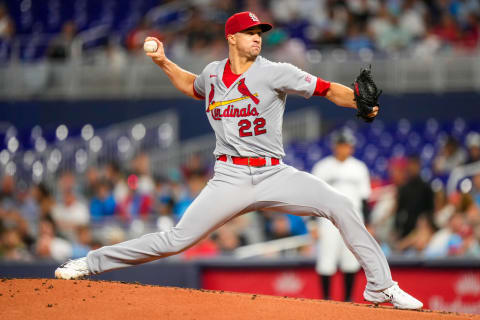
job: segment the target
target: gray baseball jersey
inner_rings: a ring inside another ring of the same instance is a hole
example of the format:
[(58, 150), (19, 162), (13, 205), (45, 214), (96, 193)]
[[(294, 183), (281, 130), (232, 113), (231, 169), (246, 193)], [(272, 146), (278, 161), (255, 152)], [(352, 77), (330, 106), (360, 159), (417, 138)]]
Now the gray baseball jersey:
[(287, 93), (294, 93), (308, 98), (312, 96), (316, 85), (316, 77), (307, 73), (288, 63), (275, 63), (259, 56), (246, 72), (239, 77), (228, 89), (222, 80), (227, 59), (210, 63), (196, 79), (193, 86), (197, 92), (205, 97), (205, 105), (208, 118), (216, 136), (216, 142), (215, 155), (225, 154), (235, 156), (265, 156), (277, 158), (281, 158), (285, 155), (282, 142), (282, 125)]
[(217, 137), (215, 155), (225, 155), (226, 162), (216, 161), (213, 177), (186, 211), (177, 225), (170, 230), (148, 234), (136, 239), (92, 251), (86, 256), (90, 272), (94, 274), (147, 262), (179, 253), (189, 248), (220, 226), (239, 215), (254, 210), (280, 211), (298, 215), (310, 215), (327, 218), (338, 228), (342, 237), (365, 271), (368, 290), (383, 290), (393, 285), (388, 264), (378, 244), (365, 228), (351, 201), (347, 197), (336, 191), (321, 179), (282, 163), (267, 161), (265, 166), (258, 167), (233, 163), (231, 156), (275, 157), (280, 159), (284, 154), (282, 143), (282, 121), (287, 93), (296, 93), (308, 98), (314, 93), (317, 78), (289, 64), (271, 62), (259, 56), (246, 72), (241, 75), (228, 89), (222, 81), (226, 60), (209, 64), (193, 84), (197, 93), (207, 97), (205, 109)]

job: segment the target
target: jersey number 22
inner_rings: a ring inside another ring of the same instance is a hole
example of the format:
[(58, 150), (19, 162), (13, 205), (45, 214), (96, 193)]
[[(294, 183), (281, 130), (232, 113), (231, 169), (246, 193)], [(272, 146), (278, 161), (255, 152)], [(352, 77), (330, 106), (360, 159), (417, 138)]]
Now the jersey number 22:
[[(241, 137), (245, 137), (252, 136), (253, 134), (249, 129), (251, 128), (252, 122), (246, 119), (245, 119), (238, 121), (239, 131), (239, 136)], [(255, 136), (259, 135), (264, 134), (268, 131), (264, 128), (267, 121), (263, 118), (257, 118), (253, 121), (254, 127), (254, 134)]]

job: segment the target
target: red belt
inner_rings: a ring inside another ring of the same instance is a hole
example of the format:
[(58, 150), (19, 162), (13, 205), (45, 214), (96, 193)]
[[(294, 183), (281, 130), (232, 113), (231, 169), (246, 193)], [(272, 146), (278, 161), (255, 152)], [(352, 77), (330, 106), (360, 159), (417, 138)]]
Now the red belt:
[[(266, 158), (256, 157), (239, 157), (231, 156), (232, 160), (233, 163), (239, 165), (244, 165), (256, 167), (261, 167), (266, 165), (267, 164), (267, 160)], [(276, 158), (271, 158), (271, 165), (278, 165), (280, 162), (280, 160)], [(217, 156), (217, 160), (225, 162), (227, 162), (227, 157), (226, 155), (222, 155), (218, 157)]]

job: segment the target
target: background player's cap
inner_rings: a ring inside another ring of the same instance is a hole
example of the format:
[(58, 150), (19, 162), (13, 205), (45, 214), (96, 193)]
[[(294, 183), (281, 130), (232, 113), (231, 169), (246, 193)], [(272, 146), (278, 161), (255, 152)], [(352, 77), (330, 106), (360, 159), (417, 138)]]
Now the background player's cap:
[(262, 23), (254, 13), (248, 11), (244, 12), (237, 13), (229, 17), (225, 25), (225, 38), (230, 34), (234, 34), (238, 32), (242, 31), (255, 26), (260, 26), (263, 33), (264, 32), (269, 31), (272, 27), (272, 25), (267, 23)]
[(346, 144), (355, 145), (356, 141), (356, 139), (352, 130), (348, 129), (343, 129), (339, 131), (333, 136), (333, 143), (336, 144)]

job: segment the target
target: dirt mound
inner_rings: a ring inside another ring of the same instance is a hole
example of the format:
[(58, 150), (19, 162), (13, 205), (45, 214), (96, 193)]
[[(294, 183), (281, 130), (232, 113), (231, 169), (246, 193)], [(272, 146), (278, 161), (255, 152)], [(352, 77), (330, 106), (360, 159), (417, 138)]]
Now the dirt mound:
[(73, 281), (46, 279), (1, 279), (0, 284), (0, 319), (92, 319), (96, 318), (109, 319), (135, 319), (139, 318), (158, 319), (282, 319), (353, 319), (357, 320), (366, 319), (480, 319), (480, 315), (472, 315), (434, 312), (428, 310), (418, 311), (396, 310), (390, 307), (374, 307), (369, 305), (305, 299), (285, 298), (262, 295), (243, 294), (219, 291), (211, 291), (110, 282), (82, 280)]

